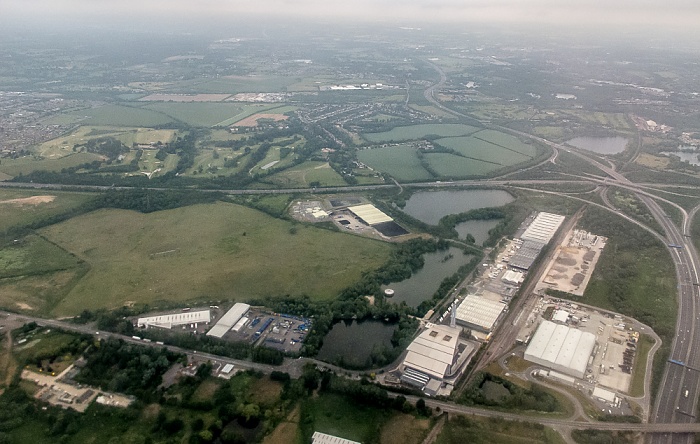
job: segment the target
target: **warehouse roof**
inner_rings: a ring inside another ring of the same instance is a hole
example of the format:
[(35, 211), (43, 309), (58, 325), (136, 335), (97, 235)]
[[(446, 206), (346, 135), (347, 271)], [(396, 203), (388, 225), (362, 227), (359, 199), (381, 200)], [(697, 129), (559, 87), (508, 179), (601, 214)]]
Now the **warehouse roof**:
[(542, 242), (546, 244), (550, 241), (565, 218), (564, 216), (544, 212), (540, 212), (525, 231), (520, 237), (524, 240), (530, 240)]
[(201, 310), (203, 311), (185, 312), (170, 314), (166, 314), (148, 317), (140, 318), (136, 321), (138, 326), (155, 326), (165, 328), (170, 328), (173, 326), (196, 323), (209, 322), (210, 320), (210, 310)]
[(371, 204), (365, 204), (349, 207), (348, 208), (349, 212), (350, 211), (369, 225), (373, 225), (381, 223), (393, 221), (393, 219), (381, 211)]
[(330, 435), (315, 431), (312, 437), (312, 444), (361, 444), (361, 443), (342, 438)]
[(250, 305), (242, 303), (236, 303), (207, 333), (208, 336), (212, 336), (220, 338), (224, 336), (245, 314), (250, 309)]
[(580, 375), (585, 372), (590, 355), (595, 345), (595, 335), (545, 320), (537, 330), (525, 352), (525, 358), (529, 360), (542, 361), (561, 371), (573, 372)]
[(466, 296), (456, 309), (456, 320), (468, 324), (479, 327), (487, 331), (491, 330), (501, 314), (505, 310), (506, 306), (504, 303), (490, 300), (477, 295), (470, 294)]
[(426, 374), (440, 379), (444, 378), (453, 362), (456, 354), (460, 329), (442, 325), (431, 325), (426, 329), (407, 347), (407, 354), (404, 360), (404, 365), (420, 371)]
[(528, 270), (532, 265), (539, 254), (546, 244), (542, 242), (529, 240), (524, 240), (515, 255), (510, 259), (509, 264), (513, 267), (525, 270)]

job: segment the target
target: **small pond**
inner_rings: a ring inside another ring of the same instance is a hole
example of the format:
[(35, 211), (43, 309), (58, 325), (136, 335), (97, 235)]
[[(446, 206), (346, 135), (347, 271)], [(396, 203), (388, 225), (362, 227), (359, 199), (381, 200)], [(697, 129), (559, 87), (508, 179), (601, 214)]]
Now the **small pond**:
[(337, 364), (341, 362), (355, 367), (364, 366), (368, 361), (375, 346), (382, 346), (392, 349), (391, 338), (398, 324), (390, 324), (374, 320), (367, 320), (359, 322), (354, 321), (343, 321), (336, 323), (325, 337), (317, 358), (324, 361)]

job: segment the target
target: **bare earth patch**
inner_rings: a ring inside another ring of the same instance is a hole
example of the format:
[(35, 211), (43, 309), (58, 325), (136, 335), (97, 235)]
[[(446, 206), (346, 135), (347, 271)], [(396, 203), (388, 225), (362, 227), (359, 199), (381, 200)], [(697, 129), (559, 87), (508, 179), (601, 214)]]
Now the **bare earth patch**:
[(287, 120), (288, 116), (281, 114), (274, 114), (260, 113), (248, 117), (232, 125), (234, 126), (245, 127), (253, 127), (258, 125), (258, 119), (270, 119), (276, 121), (280, 121)]
[(33, 307), (25, 303), (21, 302), (16, 302), (16, 304), (19, 309), (26, 310), (33, 310)]
[(40, 196), (35, 196), (24, 198), (20, 198), (1, 201), (0, 200), (0, 204), (12, 204), (21, 206), (24, 205), (32, 205), (34, 206), (46, 203), (49, 203), (55, 200), (56, 196), (46, 195), (42, 195)]

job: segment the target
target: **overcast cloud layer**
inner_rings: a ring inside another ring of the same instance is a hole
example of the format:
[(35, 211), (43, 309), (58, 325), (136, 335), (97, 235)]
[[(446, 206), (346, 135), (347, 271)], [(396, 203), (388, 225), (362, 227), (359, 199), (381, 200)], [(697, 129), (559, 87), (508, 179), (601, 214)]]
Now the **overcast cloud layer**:
[(272, 18), (353, 19), (372, 21), (448, 22), (533, 23), (553, 23), (573, 26), (622, 24), (629, 25), (653, 25), (677, 28), (696, 28), (700, 22), (700, 1), (695, 0), (441, 0), (179, 0), (0, 0), (0, 20), (13, 21), (79, 20), (89, 18), (123, 20), (132, 18), (139, 21), (150, 17), (204, 19), (208, 17), (220, 19), (256, 15), (267, 15)]

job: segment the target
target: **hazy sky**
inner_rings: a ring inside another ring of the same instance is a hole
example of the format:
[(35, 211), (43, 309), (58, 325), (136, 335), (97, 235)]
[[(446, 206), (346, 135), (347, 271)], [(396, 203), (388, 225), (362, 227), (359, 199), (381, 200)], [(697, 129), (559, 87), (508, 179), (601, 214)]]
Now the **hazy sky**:
[(555, 23), (565, 26), (615, 24), (665, 26), (676, 28), (697, 28), (700, 23), (700, 0), (441, 0), (0, 0), (0, 21), (13, 22), (32, 20), (36, 22), (53, 21), (79, 21), (87, 18), (116, 21), (154, 19), (160, 16), (169, 19), (239, 18), (243, 15), (268, 15), (277, 19), (281, 17), (295, 18), (306, 17), (316, 19), (358, 19), (366, 21), (405, 21), (414, 24), (445, 21), (454, 22), (519, 23)]

